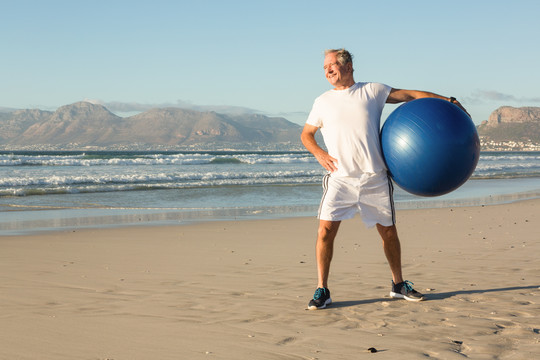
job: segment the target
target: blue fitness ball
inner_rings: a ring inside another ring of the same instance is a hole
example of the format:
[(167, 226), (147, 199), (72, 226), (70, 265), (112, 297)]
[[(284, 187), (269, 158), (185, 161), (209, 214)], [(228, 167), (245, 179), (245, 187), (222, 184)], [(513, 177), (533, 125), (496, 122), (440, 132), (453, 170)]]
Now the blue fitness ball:
[(438, 196), (451, 192), (464, 184), (474, 171), (478, 161), (480, 152), (480, 143), (476, 128), (470, 117), (459, 107), (445, 100), (433, 98), (422, 98), (405, 103), (400, 106), (389, 115), (382, 128), (380, 136), (383, 155), (391, 177), (398, 186), (410, 193), (422, 196)]

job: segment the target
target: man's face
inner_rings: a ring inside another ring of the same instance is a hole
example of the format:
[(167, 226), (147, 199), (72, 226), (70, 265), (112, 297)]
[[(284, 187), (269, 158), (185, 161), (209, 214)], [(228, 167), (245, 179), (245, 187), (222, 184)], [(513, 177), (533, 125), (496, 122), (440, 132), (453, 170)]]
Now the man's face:
[(352, 78), (352, 64), (340, 65), (337, 59), (336, 53), (330, 53), (325, 56), (324, 65), (325, 76), (331, 85), (337, 88), (341, 86), (350, 86), (350, 82)]

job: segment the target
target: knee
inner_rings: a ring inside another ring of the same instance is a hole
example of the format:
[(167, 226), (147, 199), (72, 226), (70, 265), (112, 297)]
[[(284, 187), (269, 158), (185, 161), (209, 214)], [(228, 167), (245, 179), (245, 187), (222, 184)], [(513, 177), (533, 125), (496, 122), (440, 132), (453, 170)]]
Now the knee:
[(399, 241), (397, 230), (395, 225), (389, 226), (383, 226), (379, 224), (377, 224), (377, 228), (383, 241)]
[(318, 240), (326, 242), (333, 241), (337, 234), (337, 232), (339, 228), (339, 223), (329, 222), (321, 222), (318, 229)]

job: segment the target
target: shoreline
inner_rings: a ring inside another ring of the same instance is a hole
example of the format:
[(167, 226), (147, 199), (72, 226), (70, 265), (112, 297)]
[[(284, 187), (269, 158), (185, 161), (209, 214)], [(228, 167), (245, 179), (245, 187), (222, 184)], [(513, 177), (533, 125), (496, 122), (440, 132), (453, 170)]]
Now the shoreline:
[(270, 359), (354, 359), (374, 347), (380, 359), (392, 359), (404, 353), (410, 358), (425, 358), (524, 359), (537, 357), (540, 340), (540, 266), (536, 255), (540, 252), (540, 198), (501, 205), (409, 210), (398, 210), (398, 229), (402, 243), (404, 276), (428, 297), (426, 301), (415, 303), (389, 298), (390, 273), (375, 229), (366, 229), (359, 217), (343, 222), (337, 239), (330, 277), (330, 286), (334, 303), (325, 310), (305, 311), (316, 284), (314, 250), (317, 222), (315, 218), (297, 218), (239, 221), (221, 221), (173, 226), (150, 226), (51, 232), (40, 234), (0, 237), (2, 256), (0, 263), (3, 326), (0, 330), (0, 358), (35, 359), (144, 359), (151, 358), (230, 359), (247, 358)]
[[(32, 207), (14, 206), (12, 210), (1, 211), (2, 217), (0, 221), (0, 236), (19, 236), (52, 232), (87, 229), (157, 226), (170, 226), (225, 221), (246, 221), (255, 220), (315, 217), (319, 205), (292, 205), (288, 206), (266, 206), (246, 207), (186, 209), (160, 208), (145, 208), (111, 207), (51, 208), (43, 206)], [(402, 200), (395, 203), (396, 211), (408, 210), (479, 206), (493, 206), (531, 200), (540, 198), (540, 189), (535, 189), (529, 183), (523, 187), (523, 192), (513, 192), (502, 191), (500, 185), (492, 189), (480, 191), (488, 191), (481, 197), (476, 186), (471, 188), (469, 182), (453, 193), (433, 198), (417, 197), (409, 194), (409, 199)], [(0, 204), (4, 209), (9, 208), (10, 204)], [(530, 179), (517, 179), (517, 181), (530, 181)]]

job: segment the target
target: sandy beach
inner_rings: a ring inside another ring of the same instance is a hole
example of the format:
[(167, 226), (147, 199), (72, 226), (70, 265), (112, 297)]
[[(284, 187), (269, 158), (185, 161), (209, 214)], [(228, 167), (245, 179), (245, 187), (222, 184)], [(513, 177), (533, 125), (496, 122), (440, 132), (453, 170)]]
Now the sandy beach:
[(311, 311), (305, 310), (316, 286), (314, 248), (317, 220), (313, 218), (204, 223), (170, 227), (135, 227), (54, 232), (34, 235), (0, 237), (0, 318), (0, 359), (358, 359), (363, 358), (392, 359), (540, 359), (540, 199), (502, 205), (398, 211), (398, 226), (403, 248), (404, 274), (428, 299), (416, 304), (390, 298), (390, 273), (375, 229), (366, 229), (359, 218), (344, 222), (337, 240), (330, 280), (333, 304), (325, 310)]

